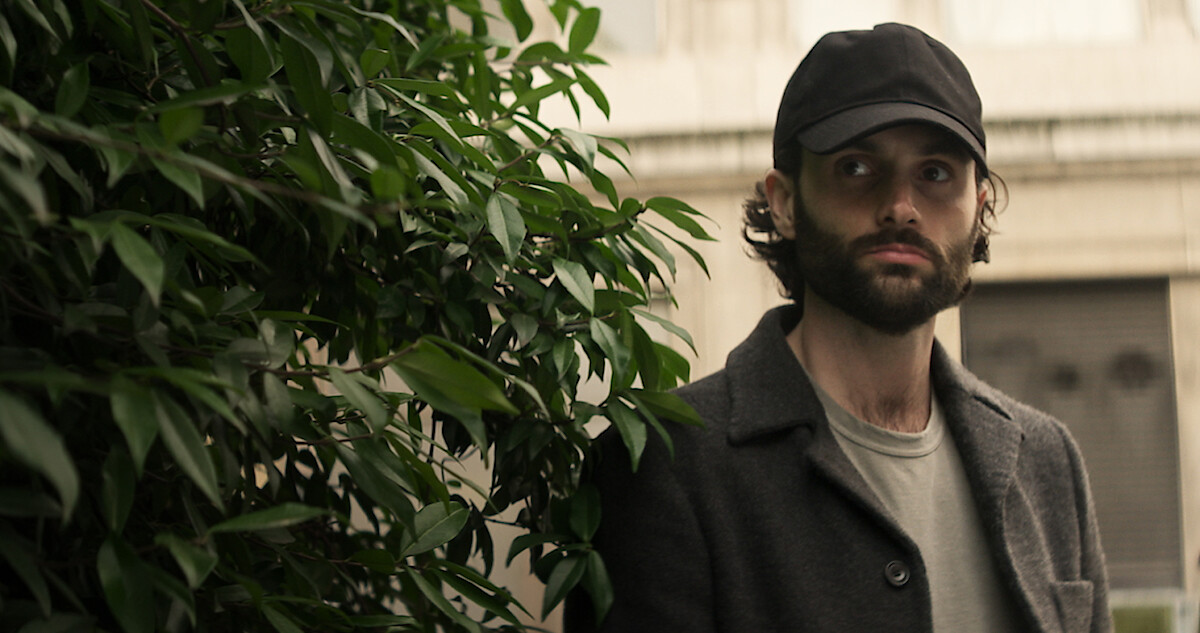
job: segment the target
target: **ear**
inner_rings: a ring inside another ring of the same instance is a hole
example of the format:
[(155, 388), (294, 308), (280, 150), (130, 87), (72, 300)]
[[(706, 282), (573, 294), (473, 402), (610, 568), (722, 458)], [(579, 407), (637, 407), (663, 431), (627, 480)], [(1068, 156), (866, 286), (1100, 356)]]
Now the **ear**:
[(784, 238), (790, 240), (795, 239), (794, 208), (794, 197), (797, 193), (792, 179), (778, 169), (771, 169), (766, 175), (764, 182), (771, 216), (777, 232)]

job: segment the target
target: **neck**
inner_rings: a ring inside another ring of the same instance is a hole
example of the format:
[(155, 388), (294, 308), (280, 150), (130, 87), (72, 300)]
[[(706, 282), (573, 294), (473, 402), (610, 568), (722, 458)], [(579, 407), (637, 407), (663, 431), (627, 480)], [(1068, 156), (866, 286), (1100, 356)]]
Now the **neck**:
[(919, 432), (927, 426), (931, 404), (930, 370), (934, 325), (933, 319), (903, 335), (884, 334), (849, 316), (807, 291), (804, 302), (804, 315), (800, 323), (787, 336), (789, 344), (809, 375), (836, 401), (848, 411), (871, 424), (887, 429), (904, 432)]

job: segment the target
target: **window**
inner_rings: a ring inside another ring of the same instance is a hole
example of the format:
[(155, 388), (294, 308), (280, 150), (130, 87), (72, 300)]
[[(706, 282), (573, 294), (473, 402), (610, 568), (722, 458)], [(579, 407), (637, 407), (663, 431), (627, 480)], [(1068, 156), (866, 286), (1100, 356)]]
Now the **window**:
[(1183, 579), (1177, 427), (1166, 280), (1117, 282), (990, 285), (979, 287), (962, 308), (963, 357), (968, 367), (991, 385), (1064, 421), (1079, 443), (1089, 470), (1112, 586), (1121, 589), (1180, 587)]

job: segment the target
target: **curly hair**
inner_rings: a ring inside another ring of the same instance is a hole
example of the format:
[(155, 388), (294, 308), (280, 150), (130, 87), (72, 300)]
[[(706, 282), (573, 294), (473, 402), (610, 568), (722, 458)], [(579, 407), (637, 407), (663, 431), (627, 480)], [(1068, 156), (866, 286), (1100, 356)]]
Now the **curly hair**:
[[(798, 265), (796, 240), (784, 238), (778, 231), (772, 218), (766, 193), (765, 180), (755, 184), (754, 194), (743, 202), (743, 224), (741, 232), (743, 238), (753, 251), (754, 257), (765, 262), (781, 284), (781, 295), (798, 303), (803, 298), (804, 280)], [(989, 185), (989, 192), (979, 216), (980, 229), (972, 254), (974, 262), (986, 262), (990, 260), (989, 237), (993, 231), (997, 216), (1007, 201), (1007, 186), (1003, 179), (992, 172), (985, 177), (977, 177), (977, 186), (986, 181)], [(784, 172), (798, 190), (799, 161), (794, 164), (789, 164)]]

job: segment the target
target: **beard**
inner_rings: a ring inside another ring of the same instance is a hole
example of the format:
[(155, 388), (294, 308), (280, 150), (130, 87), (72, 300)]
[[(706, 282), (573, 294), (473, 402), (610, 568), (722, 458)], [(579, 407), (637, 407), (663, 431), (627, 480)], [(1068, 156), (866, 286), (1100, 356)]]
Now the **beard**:
[[(797, 198), (795, 213), (797, 262), (805, 284), (819, 297), (859, 321), (883, 333), (897, 336), (905, 334), (927, 322), (943, 310), (959, 303), (968, 295), (971, 286), (970, 270), (978, 226), (963, 241), (951, 243), (944, 250), (914, 229), (906, 227), (890, 227), (846, 242), (840, 237), (817, 226)], [(926, 273), (906, 264), (892, 263), (868, 266), (859, 263), (862, 258), (871, 248), (896, 243), (914, 246), (923, 250), (931, 260), (933, 271)]]

